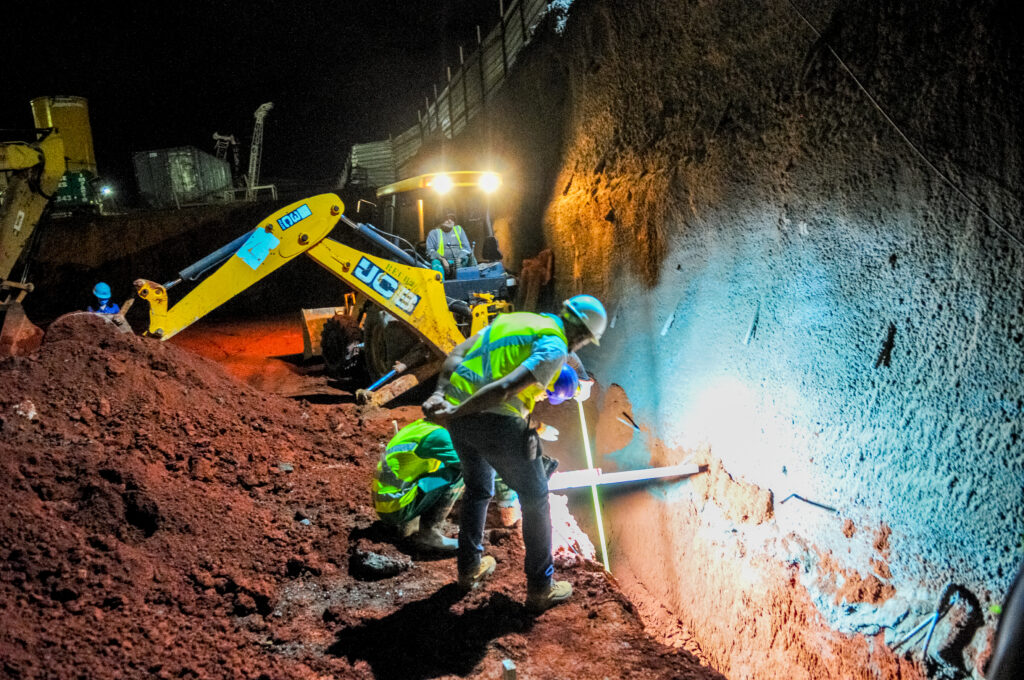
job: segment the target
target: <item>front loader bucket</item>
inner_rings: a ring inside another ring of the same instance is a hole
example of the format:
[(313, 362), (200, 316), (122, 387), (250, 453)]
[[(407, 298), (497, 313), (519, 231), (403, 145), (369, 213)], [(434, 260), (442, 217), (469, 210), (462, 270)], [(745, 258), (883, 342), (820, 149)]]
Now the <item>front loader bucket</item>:
[(324, 324), (338, 314), (345, 314), (347, 310), (343, 307), (327, 307), (311, 309), (301, 309), (303, 344), (303, 357), (305, 361), (313, 357), (322, 355), (321, 341)]
[(2, 328), (0, 332), (0, 358), (27, 355), (37, 350), (42, 342), (43, 330), (29, 321), (20, 302), (13, 301), (6, 304)]
[(307, 309), (301, 309), (303, 341), (304, 346), (303, 353), (304, 361), (316, 356), (322, 356), (323, 352), (321, 341), (325, 323), (332, 319), (337, 315), (354, 316), (356, 302), (355, 295), (351, 293), (345, 293), (344, 306)]

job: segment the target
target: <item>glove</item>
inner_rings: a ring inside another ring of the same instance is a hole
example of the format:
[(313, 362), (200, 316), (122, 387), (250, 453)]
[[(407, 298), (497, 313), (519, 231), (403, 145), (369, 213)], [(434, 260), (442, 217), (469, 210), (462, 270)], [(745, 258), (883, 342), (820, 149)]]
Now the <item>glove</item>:
[(583, 402), (589, 399), (594, 382), (594, 380), (579, 380), (579, 388), (574, 396), (575, 399), (579, 402)]
[(558, 440), (559, 431), (552, 426), (544, 424), (539, 428), (537, 430), (538, 435), (542, 440), (554, 442)]
[(545, 454), (542, 454), (542, 461), (546, 475), (549, 480), (558, 467), (559, 465), (559, 461)]
[(457, 407), (453, 405), (438, 394), (434, 394), (421, 405), (424, 416), (429, 420), (440, 425), (446, 425), (454, 414)]

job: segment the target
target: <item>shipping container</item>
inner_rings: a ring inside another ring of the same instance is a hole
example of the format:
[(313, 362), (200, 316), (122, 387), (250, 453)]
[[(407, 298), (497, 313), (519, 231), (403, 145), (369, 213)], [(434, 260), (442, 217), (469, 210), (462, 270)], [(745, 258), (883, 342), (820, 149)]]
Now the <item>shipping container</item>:
[(226, 161), (204, 152), (195, 147), (188, 146), (173, 148), (138, 152), (133, 155), (133, 163), (141, 197), (151, 207), (160, 208), (210, 202), (223, 199), (225, 192), (230, 190), (232, 181), (230, 167)]

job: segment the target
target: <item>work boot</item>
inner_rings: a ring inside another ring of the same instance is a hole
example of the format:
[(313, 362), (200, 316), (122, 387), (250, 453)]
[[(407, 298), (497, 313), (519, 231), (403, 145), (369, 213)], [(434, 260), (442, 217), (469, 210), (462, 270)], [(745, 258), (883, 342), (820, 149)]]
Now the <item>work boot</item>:
[(557, 581), (551, 580), (547, 585), (537, 589), (529, 587), (527, 591), (526, 608), (533, 613), (540, 613), (568, 599), (572, 594), (573, 590), (571, 584), (567, 581)]
[(425, 531), (421, 530), (414, 533), (410, 538), (411, 542), (415, 547), (426, 550), (437, 552), (453, 554), (456, 552), (458, 544), (457, 539), (445, 537), (438, 528), (431, 528)]
[(468, 574), (459, 574), (458, 581), (458, 586), (467, 591), (477, 587), (479, 584), (493, 573), (496, 567), (496, 559), (488, 554), (482, 557), (476, 570)]

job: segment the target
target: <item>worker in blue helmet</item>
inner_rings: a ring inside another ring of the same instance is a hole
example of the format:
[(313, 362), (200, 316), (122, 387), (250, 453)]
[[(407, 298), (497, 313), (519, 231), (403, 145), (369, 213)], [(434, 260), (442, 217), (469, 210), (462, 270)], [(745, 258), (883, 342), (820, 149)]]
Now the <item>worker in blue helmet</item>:
[(120, 310), (119, 306), (115, 303), (111, 302), (111, 288), (106, 282), (99, 282), (93, 288), (92, 293), (96, 299), (96, 305), (87, 307), (89, 312), (104, 314), (118, 314)]

